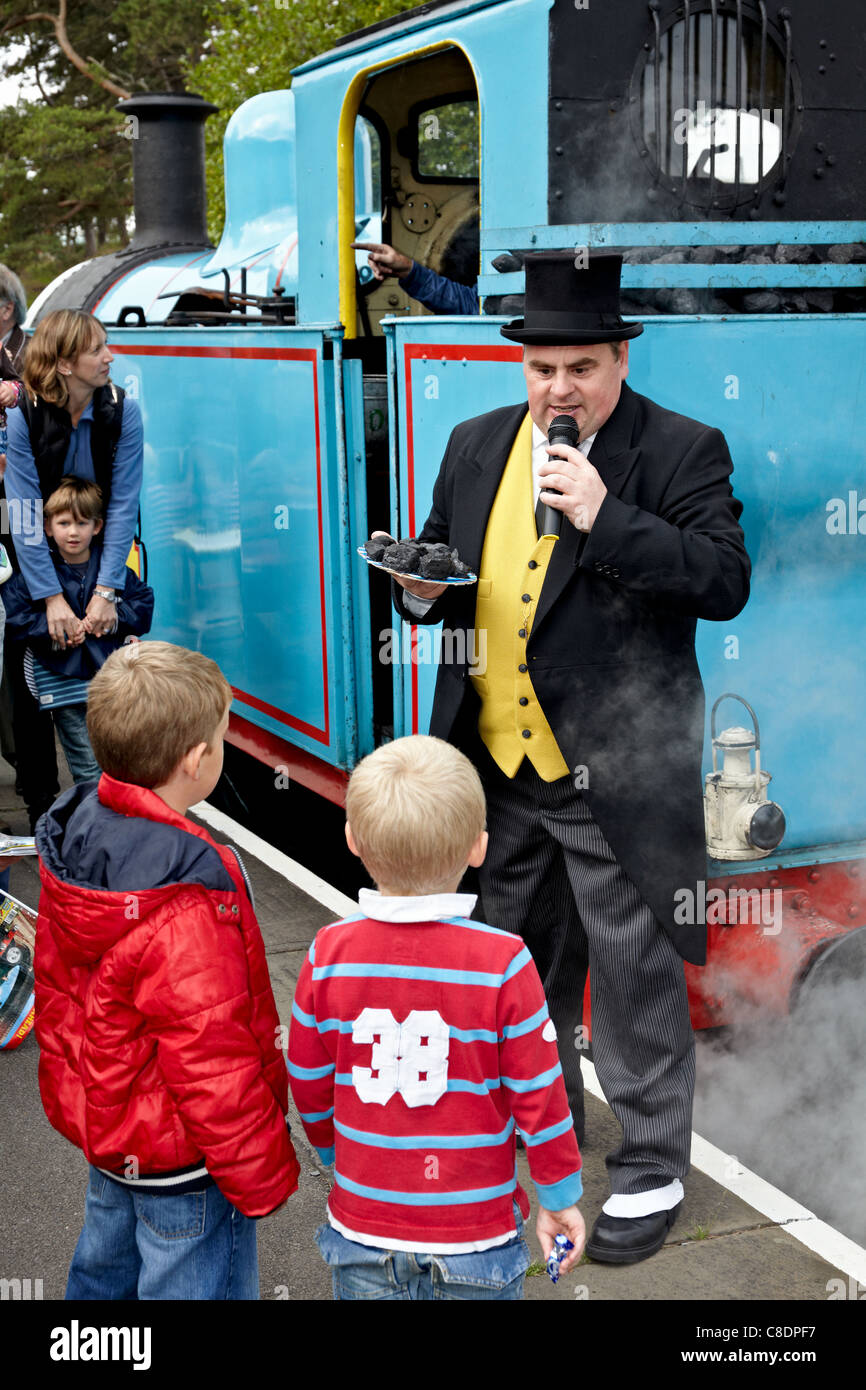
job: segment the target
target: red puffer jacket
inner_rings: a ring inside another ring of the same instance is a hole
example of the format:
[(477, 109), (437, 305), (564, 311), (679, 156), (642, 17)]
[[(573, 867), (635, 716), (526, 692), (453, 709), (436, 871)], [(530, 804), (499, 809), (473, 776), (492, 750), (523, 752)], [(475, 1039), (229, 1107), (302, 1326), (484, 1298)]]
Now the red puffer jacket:
[(37, 1038), (41, 1048), (38, 1082), (48, 1120), (99, 1168), (142, 1178), (193, 1169), (203, 1163), (225, 1196), (248, 1217), (267, 1215), (296, 1190), (299, 1167), (286, 1127), (287, 1073), (278, 1041), (279, 1024), (260, 931), (237, 857), (150, 791), (103, 776), (98, 785), (78, 785), (63, 795), (38, 825), (42, 888), (35, 952)]

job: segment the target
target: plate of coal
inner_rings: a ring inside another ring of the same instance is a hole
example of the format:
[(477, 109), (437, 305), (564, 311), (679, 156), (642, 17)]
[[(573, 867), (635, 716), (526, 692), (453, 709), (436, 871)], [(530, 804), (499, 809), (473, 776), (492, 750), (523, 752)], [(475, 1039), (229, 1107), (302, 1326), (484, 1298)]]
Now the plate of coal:
[(401, 577), (429, 583), (440, 583), (452, 585), (463, 585), (477, 583), (477, 577), (459, 558), (457, 551), (441, 543), (422, 542), (411, 538), (395, 541), (392, 536), (379, 535), (369, 539), (364, 546), (358, 547), (357, 553), (371, 566)]

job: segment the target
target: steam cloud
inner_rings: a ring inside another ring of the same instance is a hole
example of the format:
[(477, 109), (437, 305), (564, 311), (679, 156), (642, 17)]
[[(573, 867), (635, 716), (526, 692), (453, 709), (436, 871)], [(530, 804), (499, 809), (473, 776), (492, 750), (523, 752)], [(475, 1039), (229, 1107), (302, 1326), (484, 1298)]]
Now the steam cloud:
[(866, 1020), (862, 977), (817, 992), (785, 1019), (767, 1020), (758, 1007), (745, 1006), (734, 1027), (722, 1035), (699, 1034), (694, 1129), (858, 1243), (866, 1243), (866, 1075), (863, 1068)]

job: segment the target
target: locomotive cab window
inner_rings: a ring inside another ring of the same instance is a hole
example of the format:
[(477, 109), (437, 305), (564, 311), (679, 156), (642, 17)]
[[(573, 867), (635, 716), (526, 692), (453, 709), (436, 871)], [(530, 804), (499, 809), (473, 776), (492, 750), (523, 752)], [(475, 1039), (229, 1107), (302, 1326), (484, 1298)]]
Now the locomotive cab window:
[[(355, 127), (354, 150), (355, 210), (355, 240), (363, 242), (381, 242), (383, 238), (382, 166), (382, 144), (380, 135), (372, 121), (363, 115), (358, 115)], [(356, 250), (355, 259), (359, 282), (362, 287), (368, 285), (374, 278), (365, 252)]]
[(416, 147), (414, 171), (419, 179), (454, 181), (458, 180), (477, 181), (479, 164), (478, 155), (478, 103), (473, 96), (457, 101), (444, 101), (434, 105), (426, 104), (413, 112)]
[(701, 0), (681, 7), (667, 20), (655, 12), (653, 37), (637, 67), (633, 83), (633, 111), (639, 112), (637, 136), (644, 155), (667, 186), (692, 205), (726, 207), (751, 199), (762, 186), (784, 180), (792, 139), (794, 73), (790, 58), (790, 34), (777, 34), (768, 22), (766, 5), (741, 2), (721, 14), (720, 0)]

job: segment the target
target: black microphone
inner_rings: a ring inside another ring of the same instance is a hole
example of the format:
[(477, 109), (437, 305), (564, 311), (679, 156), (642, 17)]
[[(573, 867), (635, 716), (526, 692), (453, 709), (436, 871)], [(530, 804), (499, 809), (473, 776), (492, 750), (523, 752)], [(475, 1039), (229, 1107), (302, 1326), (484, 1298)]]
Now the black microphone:
[[(548, 445), (562, 444), (577, 448), (580, 436), (580, 429), (573, 417), (567, 414), (561, 414), (553, 418), (548, 431)], [(545, 504), (543, 522), (543, 534), (559, 536), (561, 531), (562, 512)], [(546, 486), (541, 490), (561, 495), (557, 489)]]

